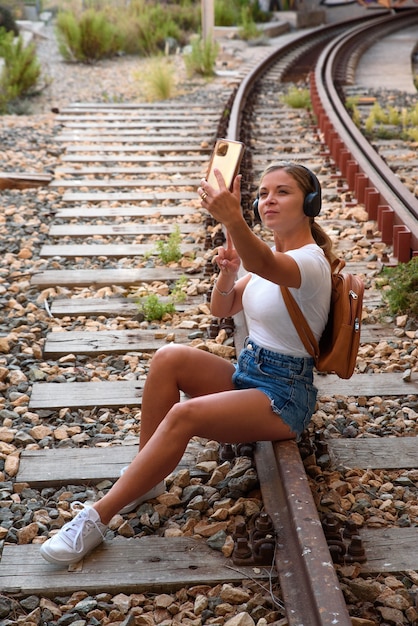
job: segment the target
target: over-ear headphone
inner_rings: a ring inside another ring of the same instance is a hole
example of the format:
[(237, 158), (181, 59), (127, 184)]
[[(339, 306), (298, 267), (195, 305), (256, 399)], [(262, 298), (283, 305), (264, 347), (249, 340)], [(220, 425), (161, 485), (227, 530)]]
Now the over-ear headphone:
[[(318, 179), (314, 173), (309, 169), (303, 165), (298, 163), (297, 165), (302, 168), (308, 172), (312, 183), (314, 187), (314, 191), (307, 194), (304, 199), (303, 209), (305, 214), (309, 217), (316, 217), (320, 213), (322, 201), (321, 198), (321, 187)], [(259, 199), (258, 194), (252, 205), (255, 214), (258, 219), (259, 217), (258, 207)]]

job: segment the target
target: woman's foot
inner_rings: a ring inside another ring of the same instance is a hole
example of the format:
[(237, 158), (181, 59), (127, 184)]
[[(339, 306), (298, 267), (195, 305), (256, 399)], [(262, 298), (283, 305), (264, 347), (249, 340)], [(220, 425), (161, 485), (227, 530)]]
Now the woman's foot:
[(40, 551), (43, 558), (51, 563), (67, 565), (79, 561), (103, 541), (107, 526), (101, 522), (99, 515), (93, 507), (83, 505), (82, 510), (78, 513), (74, 519), (64, 525), (56, 534), (41, 545)]

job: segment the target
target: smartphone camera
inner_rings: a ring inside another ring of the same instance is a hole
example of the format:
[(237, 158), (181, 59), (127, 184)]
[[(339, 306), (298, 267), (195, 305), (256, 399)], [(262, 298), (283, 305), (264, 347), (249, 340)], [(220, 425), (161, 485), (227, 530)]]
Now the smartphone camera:
[(228, 151), (228, 147), (229, 147), (227, 142), (222, 142), (222, 141), (218, 143), (216, 155), (221, 157), (225, 157)]

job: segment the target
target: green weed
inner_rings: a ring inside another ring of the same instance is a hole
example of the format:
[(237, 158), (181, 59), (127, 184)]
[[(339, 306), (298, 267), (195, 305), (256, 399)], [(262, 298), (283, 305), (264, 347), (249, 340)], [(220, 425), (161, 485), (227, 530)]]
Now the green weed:
[(185, 290), (188, 280), (184, 274), (176, 282), (168, 301), (164, 301), (159, 298), (157, 294), (150, 294), (141, 298), (137, 302), (138, 311), (142, 314), (147, 321), (161, 320), (167, 314), (172, 315), (175, 311), (175, 303), (183, 302), (187, 296)]
[(407, 138), (415, 142), (418, 142), (418, 127), (416, 128), (408, 129), (406, 132), (406, 134)]
[(345, 106), (348, 111), (352, 111), (358, 104), (359, 100), (359, 96), (349, 96), (345, 101)]
[(138, 311), (143, 314), (145, 319), (148, 321), (160, 320), (167, 314), (171, 314), (175, 312), (175, 307), (173, 302), (164, 302), (159, 298), (157, 294), (151, 294), (142, 298), (137, 303)]
[(169, 236), (168, 240), (164, 241), (158, 241), (156, 245), (158, 254), (163, 263), (166, 264), (179, 261), (182, 256), (181, 249), (180, 251), (181, 237), (180, 229), (177, 225), (173, 232)]
[(289, 106), (293, 108), (298, 108), (311, 109), (311, 104), (310, 93), (309, 89), (301, 88), (295, 87), (297, 86), (293, 86), (288, 89), (287, 94), (282, 96), (282, 101)]
[(385, 139), (394, 139), (398, 138), (415, 140), (418, 123), (418, 104), (409, 109), (405, 107), (398, 108), (390, 105), (385, 109), (378, 103), (375, 103), (364, 123), (365, 134), (370, 138)]

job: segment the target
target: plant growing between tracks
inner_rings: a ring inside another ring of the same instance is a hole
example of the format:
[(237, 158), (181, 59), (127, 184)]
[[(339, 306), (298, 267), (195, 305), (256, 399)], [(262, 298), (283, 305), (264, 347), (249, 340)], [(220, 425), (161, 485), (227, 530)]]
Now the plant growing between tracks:
[(186, 295), (184, 289), (187, 284), (187, 277), (182, 275), (176, 282), (172, 290), (168, 301), (164, 301), (158, 297), (158, 295), (154, 293), (141, 298), (136, 302), (139, 313), (143, 315), (145, 320), (149, 321), (149, 322), (163, 319), (167, 315), (172, 315), (175, 311), (175, 304), (185, 301)]

